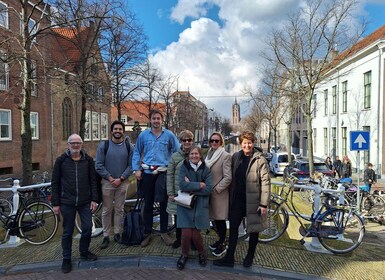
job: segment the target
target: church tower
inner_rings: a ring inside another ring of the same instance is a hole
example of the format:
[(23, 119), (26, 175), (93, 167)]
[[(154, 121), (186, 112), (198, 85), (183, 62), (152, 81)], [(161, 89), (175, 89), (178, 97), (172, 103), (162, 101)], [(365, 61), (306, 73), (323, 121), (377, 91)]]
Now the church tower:
[(235, 101), (232, 106), (232, 125), (235, 126), (239, 125), (240, 123), (240, 106), (237, 102), (237, 98), (235, 96)]

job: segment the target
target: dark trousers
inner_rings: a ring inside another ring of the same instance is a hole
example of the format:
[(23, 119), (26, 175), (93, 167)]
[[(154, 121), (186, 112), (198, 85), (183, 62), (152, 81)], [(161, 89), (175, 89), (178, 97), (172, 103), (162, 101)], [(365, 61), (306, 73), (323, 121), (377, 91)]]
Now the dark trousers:
[[(145, 205), (143, 211), (144, 234), (149, 234), (152, 232), (153, 220), (153, 207), (155, 196), (155, 188), (156, 182), (158, 178), (158, 175), (149, 174), (143, 173), (142, 176), (141, 188), (143, 188), (142, 192), (145, 201)], [(163, 202), (159, 202), (160, 208), (160, 229), (161, 233), (166, 233), (168, 226), (168, 214), (166, 210), (167, 208), (167, 199)]]
[[(234, 256), (237, 244), (238, 238), (238, 229), (243, 219), (246, 215), (246, 210), (241, 208), (233, 208), (229, 213), (229, 218), (230, 228), (228, 248), (226, 255), (226, 257), (228, 257), (234, 260)], [(251, 234), (250, 232), (248, 254), (250, 257), (254, 257), (255, 252), (258, 241), (259, 233), (257, 232), (252, 232)]]
[(217, 233), (219, 238), (219, 241), (222, 245), (225, 241), (226, 237), (226, 220), (214, 220), (213, 222), (216, 228)]
[(82, 205), (83, 206), (66, 205), (62, 204), (60, 207), (63, 220), (62, 248), (63, 259), (71, 259), (72, 247), (72, 239), (75, 223), (76, 213), (78, 213), (81, 221), (81, 231), (82, 229), (81, 237), (79, 243), (79, 250), (81, 254), (88, 251), (91, 239), (92, 229), (92, 214), (90, 208), (90, 204)]

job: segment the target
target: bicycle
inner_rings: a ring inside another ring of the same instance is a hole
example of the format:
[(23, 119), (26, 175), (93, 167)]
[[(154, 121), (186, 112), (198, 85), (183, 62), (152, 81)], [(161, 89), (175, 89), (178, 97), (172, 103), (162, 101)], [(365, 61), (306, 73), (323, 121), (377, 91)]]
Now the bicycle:
[(7, 209), (8, 205), (5, 199), (1, 200), (1, 204), (6, 206), (0, 206), (0, 219), (3, 224), (3, 228), (6, 230), (5, 235), (1, 242), (1, 243), (5, 243), (9, 235), (15, 235), (26, 240), (29, 244), (38, 245), (44, 244), (52, 239), (56, 232), (58, 227), (58, 218), (55, 214), (51, 205), (41, 200), (35, 199), (31, 199), (28, 194), (33, 191), (30, 189), (23, 189), (18, 190), (19, 198), (19, 207), (15, 214)]
[(303, 237), (300, 241), (301, 245), (305, 243), (304, 238), (309, 237), (317, 237), (320, 243), (328, 250), (336, 254), (343, 254), (351, 252), (359, 246), (362, 242), (363, 237), (365, 233), (365, 227), (362, 218), (348, 205), (333, 206), (325, 201), (330, 200), (337, 200), (337, 198), (331, 194), (324, 192), (327, 199), (322, 201), (322, 204), (319, 210), (312, 214), (310, 221), (310, 225), (306, 225), (301, 221), (301, 217), (294, 207), (288, 201), (289, 194), (293, 192), (295, 179), (293, 179), (290, 184), (286, 184), (279, 194), (272, 194), (272, 198), (269, 207), (267, 220), (268, 228), (264, 231), (260, 233), (259, 238), (260, 242), (270, 242), (279, 238), (287, 229), (289, 221), (289, 215), (286, 206), (291, 211), (300, 225), (300, 232)]
[[(95, 211), (92, 216), (92, 222), (93, 226), (92, 233), (91, 237), (97, 237), (103, 233), (102, 228), (102, 203), (100, 203)], [(153, 209), (153, 232), (159, 234), (161, 233), (160, 228), (160, 206), (158, 202), (154, 202)], [(125, 209), (124, 207), (125, 214), (129, 212), (135, 205), (136, 199), (128, 199), (125, 203)], [(175, 221), (173, 215), (169, 215), (169, 222), (168, 226), (167, 233), (172, 232), (175, 228)], [(75, 226), (78, 232), (81, 233), (81, 224), (80, 219), (77, 214), (75, 222)], [(144, 199), (142, 199), (139, 205), (143, 212), (144, 206)]]

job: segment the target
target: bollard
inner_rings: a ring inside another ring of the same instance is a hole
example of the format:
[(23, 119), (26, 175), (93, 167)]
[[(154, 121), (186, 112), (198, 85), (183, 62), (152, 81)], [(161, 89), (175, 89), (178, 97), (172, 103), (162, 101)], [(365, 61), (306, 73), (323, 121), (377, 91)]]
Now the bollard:
[[(19, 195), (18, 190), (20, 187), (20, 181), (18, 180), (14, 180), (13, 183), (12, 192), (13, 190), (13, 211), (12, 215), (15, 216), (18, 210), (19, 206)], [(19, 245), (24, 242), (17, 236), (15, 235), (10, 235), (9, 241), (6, 243), (11, 246), (15, 246), (15, 247)]]

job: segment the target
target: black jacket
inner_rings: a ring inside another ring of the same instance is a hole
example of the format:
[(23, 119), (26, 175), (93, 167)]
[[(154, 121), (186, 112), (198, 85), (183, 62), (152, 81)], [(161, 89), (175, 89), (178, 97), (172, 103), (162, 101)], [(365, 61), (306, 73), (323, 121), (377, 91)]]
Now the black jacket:
[(81, 152), (81, 157), (79, 161), (74, 161), (70, 156), (69, 150), (56, 159), (52, 175), (52, 180), (51, 184), (52, 188), (52, 206), (59, 206), (62, 204), (80, 206), (88, 204), (92, 201), (97, 201), (98, 199), (95, 167), (93, 159), (84, 152)]

